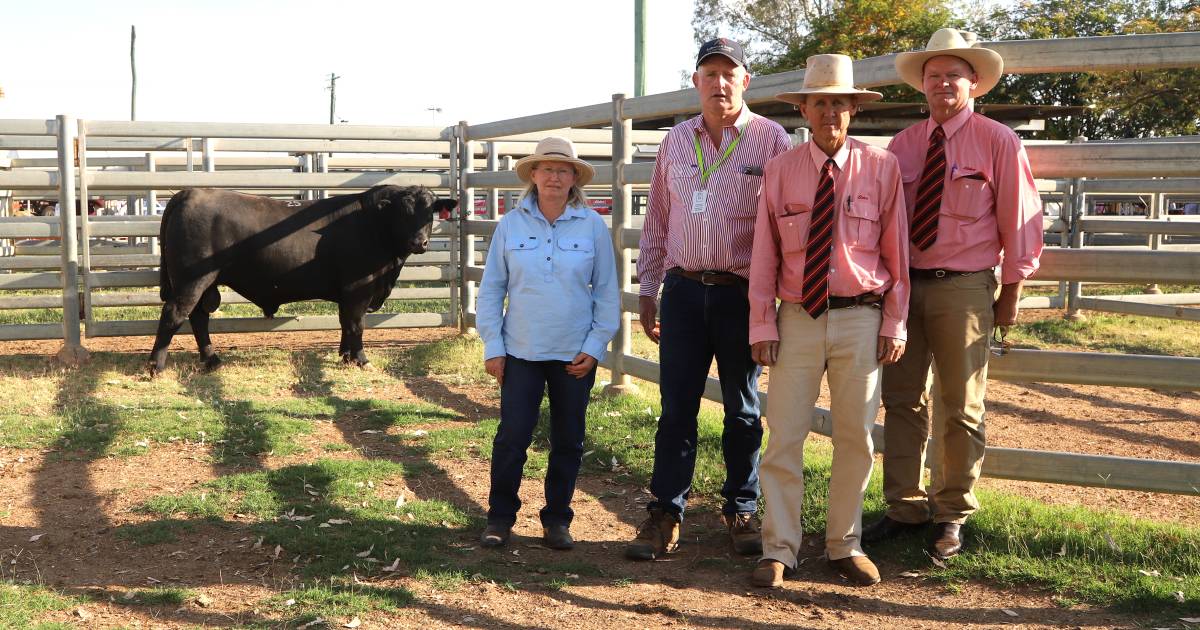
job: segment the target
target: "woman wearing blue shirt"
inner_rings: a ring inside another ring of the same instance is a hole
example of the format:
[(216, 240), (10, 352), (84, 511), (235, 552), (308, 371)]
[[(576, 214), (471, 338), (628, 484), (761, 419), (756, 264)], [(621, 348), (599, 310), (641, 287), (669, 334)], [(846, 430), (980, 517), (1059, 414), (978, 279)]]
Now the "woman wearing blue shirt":
[(478, 293), (476, 326), (484, 343), (485, 368), (501, 385), (501, 420), (493, 445), (488, 523), (480, 542), (489, 548), (504, 545), (508, 540), (520, 506), (518, 492), (543, 395), (549, 389), (551, 450), (544, 488), (547, 505), (540, 512), (545, 545), (555, 549), (571, 549), (574, 543), (568, 529), (574, 515), (570, 505), (582, 459), (586, 411), (597, 366), (619, 325), (619, 290), (610, 231), (600, 216), (590, 209), (582, 189), (595, 175), (592, 166), (576, 157), (574, 145), (564, 138), (550, 137), (539, 142), (534, 154), (518, 160), (515, 172), (529, 185), (518, 206), (508, 211), (500, 221), (490, 243), (486, 265)]

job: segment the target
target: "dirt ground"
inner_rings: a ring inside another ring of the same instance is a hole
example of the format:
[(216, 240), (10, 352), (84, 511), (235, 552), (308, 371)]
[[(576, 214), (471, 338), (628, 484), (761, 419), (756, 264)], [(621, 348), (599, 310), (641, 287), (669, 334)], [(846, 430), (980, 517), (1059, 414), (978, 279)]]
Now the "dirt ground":
[[(508, 549), (500, 552), (510, 562), (533, 573), (541, 566), (579, 560), (599, 567), (600, 576), (576, 576), (562, 590), (509, 590), (487, 581), (469, 581), (456, 590), (443, 591), (410, 577), (385, 578), (372, 583), (405, 586), (418, 596), (412, 604), (393, 613), (374, 612), (362, 617), (361, 628), (463, 627), (472, 628), (866, 628), (978, 628), (983, 627), (1098, 628), (1139, 626), (1139, 618), (1084, 606), (1063, 606), (1048, 593), (1027, 589), (999, 589), (975, 582), (952, 588), (900, 573), (906, 569), (882, 563), (883, 583), (867, 590), (850, 587), (828, 572), (815, 545), (785, 589), (765, 591), (750, 588), (745, 580), (754, 560), (733, 557), (716, 516), (701, 514), (685, 523), (685, 546), (667, 561), (634, 564), (620, 557), (644, 512), (645, 490), (586, 476), (576, 497), (575, 552), (553, 552), (536, 544), (540, 531), (534, 510), (525, 510)], [(37, 580), (70, 593), (90, 595), (95, 602), (50, 618), (84, 627), (137, 627), (166, 628), (269, 623), (256, 604), (296, 581), (285, 558), (273, 559), (268, 549), (253, 549), (249, 524), (231, 529), (201, 528), (175, 542), (141, 548), (112, 534), (115, 526), (147, 519), (129, 509), (152, 496), (190, 489), (216, 475), (201, 446), (176, 445), (133, 458), (57, 462), (43, 469), (43, 451), (0, 449), (0, 563), (6, 576)], [(1200, 395), (1081, 386), (992, 382), (989, 386), (988, 440), (990, 445), (1200, 462)], [(980, 485), (1013, 491), (1051, 503), (1104, 507), (1147, 518), (1192, 523), (1200, 521), (1200, 498), (984, 479)], [(446, 499), (475, 515), (485, 512), (488, 462), (468, 459), (439, 463), (444, 474), (409, 483), (417, 497)], [(470, 420), (497, 415), (490, 387), (451, 385), (420, 378), (409, 380), (382, 394), (397, 400), (424, 400), (461, 412)], [(336, 349), (337, 332), (214, 335), (216, 346)], [(121, 604), (125, 592), (157, 586), (187, 588), (204, 595), (207, 602), (164, 607), (138, 607)], [(450, 329), (367, 331), (367, 347), (406, 346), (454, 335)], [(390, 446), (374, 437), (323, 423), (308, 439), (313, 450), (350, 435), (383, 453)], [(88, 339), (92, 351), (146, 353), (151, 338)], [(0, 342), (0, 354), (54, 354), (59, 342)], [(541, 483), (522, 484), (525, 505), (541, 505)], [(194, 354), (192, 340), (180, 336), (171, 351)], [(361, 458), (361, 449), (321, 456)], [(287, 458), (271, 458), (270, 467), (292, 464)], [(473, 546), (475, 533), (469, 533), (461, 543)]]

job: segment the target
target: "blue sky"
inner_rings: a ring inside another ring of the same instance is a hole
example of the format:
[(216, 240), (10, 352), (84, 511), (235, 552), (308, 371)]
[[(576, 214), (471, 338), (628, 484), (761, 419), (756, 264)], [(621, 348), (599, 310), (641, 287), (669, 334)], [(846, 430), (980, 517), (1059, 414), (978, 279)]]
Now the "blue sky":
[[(583, 3), (566, 0), (483, 1), (263, 0), (153, 1), (135, 0), (18, 2), (9, 0), (3, 10), (4, 55), (0, 55), (0, 118), (50, 118), (59, 113), (90, 119), (120, 120), (129, 119), (129, 25), (137, 25), (138, 119), (171, 121), (328, 122), (328, 73), (338, 73), (338, 117), (352, 124), (447, 125), (462, 120), (477, 123), (608, 101), (614, 92), (633, 92), (633, 0)], [(678, 90), (683, 72), (691, 70), (695, 49), (691, 28), (692, 0), (648, 0), (648, 93)]]

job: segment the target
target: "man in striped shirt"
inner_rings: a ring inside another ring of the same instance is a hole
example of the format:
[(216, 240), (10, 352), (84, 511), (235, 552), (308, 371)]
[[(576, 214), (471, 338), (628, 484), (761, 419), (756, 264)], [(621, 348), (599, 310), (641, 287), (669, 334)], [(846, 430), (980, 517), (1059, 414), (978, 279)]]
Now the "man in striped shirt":
[[(762, 434), (756, 383), (761, 370), (751, 358), (748, 334), (749, 308), (747, 290), (758, 192), (765, 162), (790, 148), (790, 138), (780, 125), (750, 112), (741, 98), (750, 81), (740, 44), (721, 37), (701, 45), (693, 78), (702, 114), (673, 127), (659, 147), (638, 259), (640, 321), (647, 335), (660, 345), (660, 385), (662, 409), (656, 436), (649, 514), (625, 552), (632, 559), (655, 559), (677, 548), (680, 525), (692, 482), (697, 450), (697, 416), (711, 362), (716, 357), (725, 410), (722, 446), (726, 469), (723, 512), (736, 552), (747, 555), (762, 553), (756, 513), (759, 494), (758, 463)], [(662, 288), (660, 333), (657, 296)]]

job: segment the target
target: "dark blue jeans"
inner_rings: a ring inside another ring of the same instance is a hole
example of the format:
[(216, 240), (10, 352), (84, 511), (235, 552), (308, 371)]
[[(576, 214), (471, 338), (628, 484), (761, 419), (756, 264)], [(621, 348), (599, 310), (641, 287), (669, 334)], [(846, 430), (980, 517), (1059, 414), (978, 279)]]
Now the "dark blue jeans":
[(514, 525), (521, 502), (518, 495), (527, 454), (538, 420), (543, 394), (548, 391), (550, 410), (550, 444), (549, 464), (544, 484), (546, 505), (539, 513), (543, 526), (570, 525), (574, 515), (570, 505), (582, 459), (585, 434), (586, 409), (596, 373), (595, 369), (582, 379), (569, 375), (563, 361), (528, 361), (508, 355), (506, 359), (503, 384), (501, 388), (501, 420), (493, 445), (489, 499), (488, 523), (508, 527)]
[(655, 438), (655, 460), (650, 489), (655, 498), (648, 507), (659, 508), (682, 517), (691, 487), (697, 453), (697, 416), (709, 369), (715, 355), (724, 402), (723, 453), (727, 478), (721, 492), (724, 499), (723, 514), (755, 512), (759, 495), (758, 464), (763, 432), (759, 411), (757, 381), (762, 369), (752, 360), (748, 338), (749, 303), (741, 286), (708, 286), (680, 276), (668, 275), (664, 280), (660, 311), (660, 384), (662, 411)]

